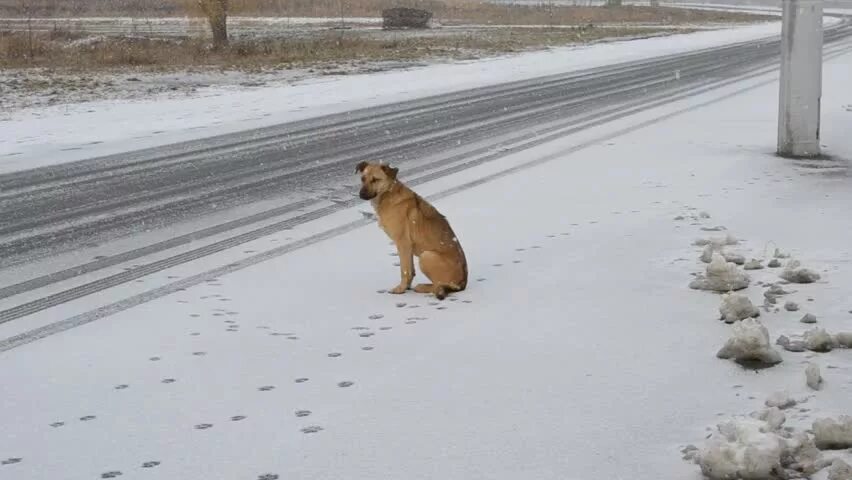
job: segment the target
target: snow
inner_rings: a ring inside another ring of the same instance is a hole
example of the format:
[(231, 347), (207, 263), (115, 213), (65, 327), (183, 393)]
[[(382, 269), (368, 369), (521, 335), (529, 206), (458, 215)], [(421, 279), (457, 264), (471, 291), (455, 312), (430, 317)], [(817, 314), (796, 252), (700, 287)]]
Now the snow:
[(819, 366), (815, 363), (809, 362), (806, 368), (805, 373), (806, 379), (806, 383), (808, 387), (814, 390), (820, 390), (822, 386), (823, 381), (820, 370)]
[[(707, 459), (758, 473), (795, 453), (789, 468), (803, 471), (819, 466), (805, 431), (815, 419), (849, 415), (851, 351), (780, 353), (785, 362), (760, 372), (714, 358), (713, 352), (739, 324), (700, 320), (716, 316), (720, 296), (686, 288), (690, 275), (704, 269), (693, 241), (700, 229), (671, 218), (703, 209), (737, 235), (742, 253), (759, 259), (774, 241), (830, 280), (795, 286), (828, 331), (850, 331), (852, 266), (849, 168), (852, 56), (846, 55), (825, 63), (822, 138), (834, 160), (795, 162), (775, 157), (777, 82), (760, 78), (567, 137), (419, 187), (449, 219), (469, 258), (470, 288), (440, 304), (414, 293), (398, 296), (375, 293), (398, 280), (387, 240), (374, 223), (361, 226), (363, 205), (195, 263), (183, 265), (107, 292), (0, 326), (0, 350), (12, 335), (74, 317), (80, 325), (0, 353), (4, 391), (0, 399), (0, 459), (21, 459), (0, 467), (0, 476), (18, 479), (100, 478), (103, 473), (121, 471), (124, 478), (144, 477), (146, 463), (159, 478), (296, 478), (517, 479), (611, 478), (699, 480), (700, 467), (681, 460), (681, 445), (704, 440), (709, 426), (725, 423), (714, 435), (719, 448), (703, 447)], [(767, 395), (784, 389), (807, 403), (788, 410), (781, 430), (779, 413), (741, 418), (742, 413), (760, 409)], [(760, 316), (775, 336), (801, 334), (800, 314), (783, 311)], [(826, 365), (824, 389), (811, 392), (802, 380), (803, 362), (815, 359)], [(777, 271), (750, 271), (755, 285), (777, 281)], [(163, 285), (195, 278), (203, 280), (171, 291)], [(148, 291), (171, 294), (124, 302)], [(238, 267), (203, 273), (232, 263)], [(298, 248), (275, 250), (296, 241)], [(744, 293), (761, 295), (753, 285)]]
[(713, 252), (718, 252), (725, 260), (725, 261), (739, 265), (744, 265), (746, 262), (745, 257), (739, 254), (725, 251), (723, 246), (712, 241), (705, 246), (700, 259), (703, 263), (711, 263)]
[(721, 293), (732, 291), (741, 290), (748, 287), (750, 280), (747, 274), (738, 270), (735, 263), (729, 263), (723, 255), (717, 252), (713, 252), (710, 263), (706, 266), (706, 275), (698, 277), (689, 284), (690, 288), (698, 290), (707, 290)]
[(842, 415), (836, 418), (825, 418), (819, 419), (813, 422), (813, 430), (816, 444), (818, 448), (827, 450), (832, 449), (843, 449), (852, 448), (852, 416)]
[(744, 270), (760, 270), (764, 268), (760, 260), (754, 259), (750, 260), (744, 264)]
[(770, 346), (768, 330), (759, 320), (749, 318), (733, 325), (732, 330), (732, 336), (718, 352), (717, 357), (724, 359), (731, 359), (742, 364), (756, 363), (762, 365), (773, 365), (781, 362), (782, 358), (779, 353)]
[(812, 270), (801, 267), (787, 267), (780, 275), (781, 278), (792, 283), (799, 283), (803, 284), (816, 282), (821, 278), (820, 274)]
[(738, 478), (749, 479), (771, 479), (774, 471), (781, 470), (781, 458), (784, 448), (783, 439), (773, 433), (767, 422), (747, 417), (719, 424), (718, 429), (709, 440), (708, 445), (700, 454), (699, 464), (704, 474), (712, 480), (726, 480)]
[(740, 320), (757, 317), (760, 315), (760, 311), (755, 307), (747, 296), (730, 293), (722, 296), (722, 304), (719, 309), (721, 317), (726, 323), (733, 323)]
[(699, 32), (671, 37), (612, 42), (585, 46), (553, 48), (549, 50), (475, 61), (435, 64), (420, 68), (338, 77), (315, 78), (292, 84), (274, 85), (253, 88), (217, 86), (199, 89), (194, 96), (174, 97), (166, 96), (137, 101), (110, 100), (0, 112), (0, 173), (71, 161), (274, 125), (281, 123), (456, 91), (562, 73), (768, 37), (780, 33), (780, 23), (775, 22), (715, 31)]
[(694, 245), (699, 246), (711, 246), (715, 250), (720, 250), (726, 246), (736, 245), (740, 242), (733, 235), (729, 233), (722, 237), (714, 237), (702, 239), (698, 239), (693, 242)]
[(812, 441), (803, 431), (792, 434), (781, 428), (786, 420), (785, 415), (776, 408), (770, 408), (747, 417), (734, 417), (719, 424), (714, 432), (698, 455), (697, 462), (705, 476), (712, 480), (770, 480), (784, 478), (799, 478), (801, 473), (808, 475), (824, 466), (820, 452), (815, 449)]
[(765, 402), (765, 406), (772, 408), (777, 408), (783, 410), (795, 406), (797, 402), (792, 398), (788, 392), (783, 391), (779, 391), (774, 393), (769, 396)]
[(852, 480), (852, 467), (841, 459), (835, 459), (830, 467), (829, 480)]
[(845, 348), (852, 348), (852, 332), (837, 332), (834, 337), (835, 343), (839, 346)]
[(806, 331), (804, 335), (804, 341), (807, 349), (816, 352), (826, 352), (831, 350), (834, 346), (834, 340), (828, 332), (822, 328), (816, 327), (811, 330)]

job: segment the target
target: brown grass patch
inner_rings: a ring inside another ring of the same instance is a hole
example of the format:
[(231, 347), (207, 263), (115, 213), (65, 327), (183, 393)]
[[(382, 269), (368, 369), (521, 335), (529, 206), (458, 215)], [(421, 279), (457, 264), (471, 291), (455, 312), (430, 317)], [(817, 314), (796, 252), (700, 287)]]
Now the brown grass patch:
[[(393, 6), (410, 6), (432, 10), (438, 21), (449, 24), (465, 23), (519, 25), (574, 25), (627, 22), (632, 23), (657, 23), (674, 24), (697, 23), (746, 22), (760, 20), (757, 16), (741, 13), (679, 9), (675, 8), (626, 6), (622, 7), (550, 6), (545, 2), (540, 5), (504, 5), (488, 3), (478, 0), (231, 0), (231, 15), (322, 17), (379, 17), (383, 9)], [(72, 16), (178, 16), (199, 14), (194, 0), (27, 0), (28, 11), (22, 10), (20, 0), (0, 0), (0, 15), (5, 16), (67, 17)]]
[(485, 29), (452, 36), (426, 36), (414, 37), (402, 35), (383, 38), (370, 37), (348, 32), (331, 32), (315, 37), (292, 39), (263, 38), (254, 40), (236, 40), (226, 49), (215, 51), (202, 39), (165, 40), (136, 37), (91, 37), (74, 39), (74, 35), (37, 33), (31, 46), (25, 32), (0, 34), (0, 68), (43, 68), (85, 71), (138, 67), (155, 70), (195, 67), (216, 67), (230, 69), (284, 68), (325, 64), (333, 66), (338, 63), (355, 61), (416, 60), (430, 58), (469, 58), (475, 56), (594, 41), (606, 38), (648, 35), (667, 31), (656, 29), (575, 27), (555, 29), (533, 28), (513, 28)]

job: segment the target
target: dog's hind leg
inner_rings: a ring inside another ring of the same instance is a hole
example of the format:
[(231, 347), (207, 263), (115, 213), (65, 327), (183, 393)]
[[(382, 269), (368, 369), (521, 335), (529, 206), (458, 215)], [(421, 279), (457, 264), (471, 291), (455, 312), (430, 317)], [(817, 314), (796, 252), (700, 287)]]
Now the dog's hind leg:
[(456, 265), (445, 257), (433, 251), (425, 251), (420, 256), (420, 270), (433, 282), (420, 284), (415, 287), (415, 291), (419, 293), (433, 293), (438, 299), (443, 300), (449, 292), (457, 291), (461, 289), (454, 282)]

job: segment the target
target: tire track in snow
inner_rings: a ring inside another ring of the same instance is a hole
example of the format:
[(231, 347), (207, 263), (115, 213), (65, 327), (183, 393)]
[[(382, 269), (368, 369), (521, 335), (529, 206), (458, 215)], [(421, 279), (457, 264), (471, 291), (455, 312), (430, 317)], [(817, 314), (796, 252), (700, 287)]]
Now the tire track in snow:
[[(41, 327), (0, 341), (0, 353), (95, 321), (173, 293), (252, 266), (331, 238), (338, 236), (370, 224), (372, 220), (360, 219), (244, 259), (238, 262), (219, 267), (148, 291), (76, 316)], [(427, 197), (431, 202), (495, 180), (528, 168), (543, 164), (597, 144), (644, 128), (677, 116), (773, 83), (777, 79), (771, 78), (713, 99), (676, 110), (582, 143), (571, 148), (531, 160), (512, 167), (445, 190)], [(763, 76), (770, 72), (765, 68), (737, 78), (725, 81), (648, 105), (637, 107), (627, 115), (702, 93), (707, 92), (751, 78)], [(852, 50), (852, 46), (844, 46), (828, 52), (827, 58), (843, 55)], [(564, 132), (556, 132), (550, 140), (563, 136)], [(602, 124), (626, 115), (598, 121)], [(424, 177), (420, 183), (430, 180)]]

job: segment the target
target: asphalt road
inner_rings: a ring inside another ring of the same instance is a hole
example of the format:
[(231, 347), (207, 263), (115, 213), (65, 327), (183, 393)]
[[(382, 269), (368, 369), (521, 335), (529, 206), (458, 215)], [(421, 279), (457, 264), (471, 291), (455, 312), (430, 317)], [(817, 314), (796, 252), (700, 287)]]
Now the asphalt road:
[[(0, 324), (192, 260), (359, 204), (353, 169), (357, 161), (378, 159), (401, 165), (407, 181), (417, 184), (501, 157), (500, 144), (528, 140), (530, 145), (548, 140), (548, 133), (611, 120), (745, 75), (778, 62), (780, 42), (775, 38), (467, 91), (296, 122), (263, 129), (15, 173), (0, 176), (0, 270), (14, 268), (96, 244), (107, 243), (136, 234), (142, 228), (148, 232), (190, 222), (201, 226), (188, 233), (93, 260), (82, 260), (73, 266), (0, 284)], [(32, 300), (14, 302), (15, 296), (214, 236), (227, 238), (145, 264), (142, 268)], [(220, 224), (212, 214), (285, 197), (293, 201)], [(852, 36), (852, 26), (848, 21), (825, 30), (825, 47)], [(288, 219), (270, 225), (267, 221), (289, 213)]]

